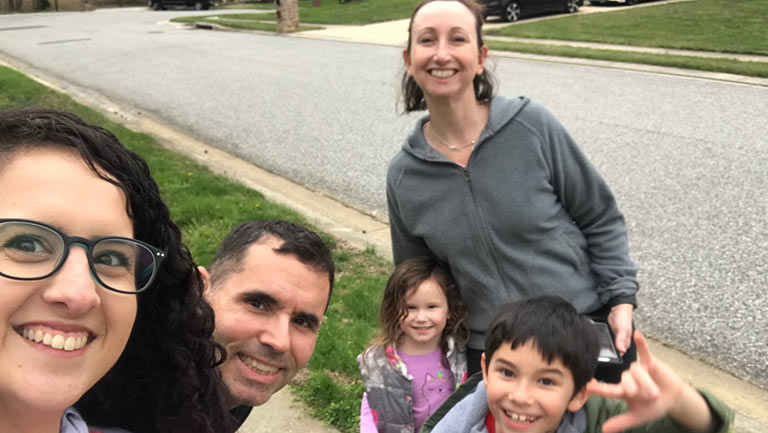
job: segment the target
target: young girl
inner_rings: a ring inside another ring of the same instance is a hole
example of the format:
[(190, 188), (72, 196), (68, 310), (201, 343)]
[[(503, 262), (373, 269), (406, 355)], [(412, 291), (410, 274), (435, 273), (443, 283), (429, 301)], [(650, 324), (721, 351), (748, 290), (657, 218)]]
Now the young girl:
[(365, 385), (365, 393), (362, 400), (360, 427), (361, 433), (376, 432), (418, 432), (424, 422), (466, 378), (466, 358), (462, 348), (469, 333), (465, 327), (466, 309), (458, 291), (448, 272), (433, 259), (425, 257), (416, 257), (404, 261), (396, 267), (387, 284), (381, 305), (380, 316), (381, 333), (358, 358), (359, 366)]

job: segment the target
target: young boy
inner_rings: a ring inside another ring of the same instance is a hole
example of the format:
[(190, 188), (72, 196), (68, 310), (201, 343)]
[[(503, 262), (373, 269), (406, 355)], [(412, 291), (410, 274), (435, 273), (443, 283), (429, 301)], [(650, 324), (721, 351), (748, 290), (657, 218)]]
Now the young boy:
[(506, 305), (501, 308), (488, 328), (482, 362), (482, 377), (478, 374), (469, 379), (442, 405), (422, 427), (421, 433), (495, 433), (616, 433), (623, 431), (641, 433), (727, 433), (733, 414), (724, 404), (709, 394), (698, 392), (685, 383), (668, 367), (652, 357), (644, 337), (637, 331), (634, 336), (639, 358), (624, 374), (620, 384), (597, 383), (593, 378), (599, 351), (597, 336), (589, 320), (581, 315), (567, 302), (557, 297), (540, 297)]

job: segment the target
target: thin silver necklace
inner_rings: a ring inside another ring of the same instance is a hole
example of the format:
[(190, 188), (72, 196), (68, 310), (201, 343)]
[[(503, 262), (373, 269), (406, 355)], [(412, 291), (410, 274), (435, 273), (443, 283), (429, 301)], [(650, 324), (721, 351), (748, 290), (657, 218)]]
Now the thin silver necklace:
[(431, 122), (428, 122), (426, 126), (432, 134), (442, 145), (446, 147), (452, 151), (459, 151), (464, 149), (468, 147), (472, 147), (476, 144), (476, 140), (472, 140), (467, 144), (459, 146), (452, 145), (447, 143), (444, 139), (437, 134), (431, 126)]

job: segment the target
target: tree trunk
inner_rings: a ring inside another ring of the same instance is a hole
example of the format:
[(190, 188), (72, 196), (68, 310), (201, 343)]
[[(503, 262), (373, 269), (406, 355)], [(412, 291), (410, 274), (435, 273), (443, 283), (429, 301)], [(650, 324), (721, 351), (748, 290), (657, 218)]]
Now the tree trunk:
[(293, 32), (298, 31), (299, 25), (299, 15), (298, 0), (275, 0), (277, 19), (277, 31), (281, 33)]

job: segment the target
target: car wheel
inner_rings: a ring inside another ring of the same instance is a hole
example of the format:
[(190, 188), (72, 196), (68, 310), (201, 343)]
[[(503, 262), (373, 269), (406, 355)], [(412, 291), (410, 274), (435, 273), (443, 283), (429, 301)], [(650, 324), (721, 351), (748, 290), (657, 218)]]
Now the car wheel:
[(518, 2), (512, 1), (505, 7), (503, 17), (505, 21), (510, 22), (514, 22), (518, 21), (521, 15), (521, 11)]
[(158, 1), (153, 1), (152, 4), (152, 9), (156, 11), (158, 11), (162, 9), (162, 4)]
[(576, 13), (579, 9), (581, 1), (582, 0), (567, 0), (566, 5), (566, 11), (569, 13)]
[(194, 9), (199, 11), (204, 9), (204, 5), (202, 1), (199, 0), (194, 3)]
[(635, 5), (637, 2), (637, 0), (627, 0), (626, 3), (628, 5)]

